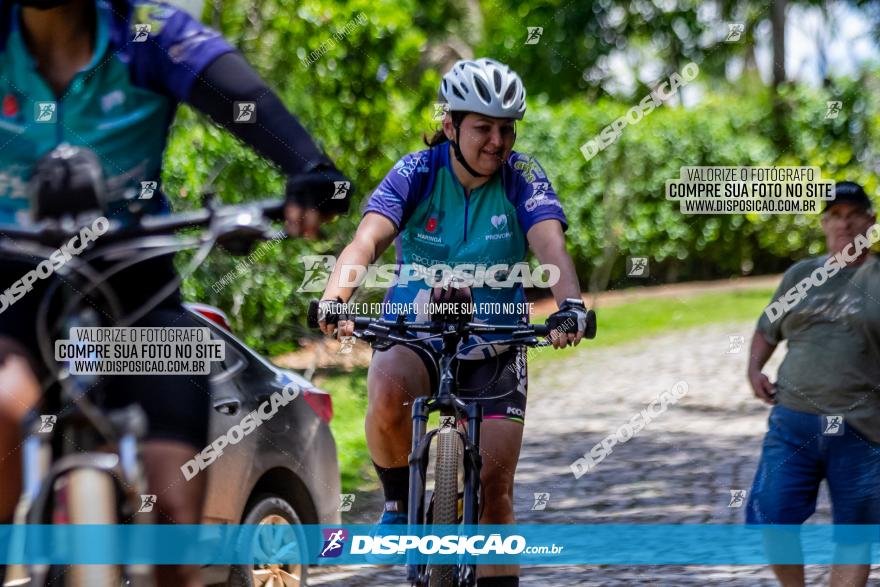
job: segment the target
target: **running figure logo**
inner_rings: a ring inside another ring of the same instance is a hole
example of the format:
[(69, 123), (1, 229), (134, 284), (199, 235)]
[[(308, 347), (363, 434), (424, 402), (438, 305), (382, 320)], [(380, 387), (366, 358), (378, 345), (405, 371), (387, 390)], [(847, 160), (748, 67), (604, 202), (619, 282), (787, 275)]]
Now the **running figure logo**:
[(324, 538), (323, 548), (318, 558), (331, 558), (340, 556), (344, 549), (344, 544), (348, 537), (348, 531), (344, 529), (323, 529)]
[(151, 199), (158, 186), (158, 182), (154, 181), (142, 181), (141, 184), (140, 199)]
[(251, 124), (256, 122), (256, 106), (255, 102), (234, 102), (235, 114), (234, 122), (239, 123), (247, 123)]
[(740, 40), (741, 36), (744, 31), (744, 24), (740, 23), (728, 23), (728, 32), (724, 42), (736, 42)]
[(135, 34), (131, 42), (145, 42), (148, 38), (148, 36), (151, 31), (151, 24), (148, 23), (144, 24), (135, 24)]
[(825, 424), (823, 430), (823, 435), (832, 436), (830, 435), (838, 436), (843, 434), (844, 424), (844, 419), (842, 415), (827, 415), (823, 417)]
[(744, 344), (745, 338), (741, 335), (729, 335), (729, 348), (727, 354), (735, 354), (740, 352)]
[(350, 182), (346, 181), (334, 181), (335, 191), (331, 199), (344, 199), (347, 195), (350, 188)]
[(730, 501), (728, 505), (729, 508), (740, 508), (744, 503), (747, 494), (747, 490), (737, 489), (735, 490), (730, 490)]
[(323, 292), (326, 287), (327, 281), (335, 266), (336, 262), (335, 256), (329, 255), (304, 255), (302, 259), (305, 266), (305, 274), (302, 282), (297, 292)]
[(827, 101), (827, 108), (825, 118), (828, 119), (837, 119), (843, 105), (841, 101)]
[(337, 354), (350, 354), (352, 350), (354, 342), (354, 336), (343, 336), (339, 338), (340, 347)]
[(141, 513), (148, 513), (153, 511), (153, 508), (156, 503), (157, 496), (153, 494), (140, 494), (141, 502), (138, 512)]
[(550, 493), (534, 493), (534, 503), (530, 510), (537, 511), (544, 510), (549, 502), (550, 497)]
[(527, 38), (525, 44), (533, 45), (538, 43), (543, 33), (543, 27), (527, 27)]
[(56, 102), (35, 102), (35, 120), (39, 123), (51, 123), (55, 122), (57, 106)]
[(337, 511), (343, 512), (347, 512), (351, 510), (355, 499), (355, 494), (340, 494), (340, 504)]
[(648, 258), (646, 257), (628, 257), (627, 262), (628, 267), (627, 274), (630, 277), (649, 277)]
[(38, 433), (50, 432), (52, 431), (57, 420), (57, 416), (53, 415), (41, 415), (40, 417), (41, 421), (38, 429)]
[(448, 103), (444, 102), (435, 102), (434, 107), (433, 120), (438, 121), (444, 119), (448, 110)]

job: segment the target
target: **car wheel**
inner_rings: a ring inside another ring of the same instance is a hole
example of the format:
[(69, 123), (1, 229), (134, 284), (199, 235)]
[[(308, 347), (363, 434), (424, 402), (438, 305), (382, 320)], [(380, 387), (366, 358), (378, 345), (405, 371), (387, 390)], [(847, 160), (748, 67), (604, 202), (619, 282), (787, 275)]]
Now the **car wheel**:
[[(269, 564), (235, 565), (231, 566), (228, 587), (303, 587), (307, 585), (307, 564)], [(262, 495), (253, 500), (242, 521), (243, 525), (279, 525), (300, 526), (301, 522), (292, 506), (286, 500), (270, 495)], [(268, 554), (275, 551), (283, 545), (261, 544), (257, 546)], [(305, 545), (301, 532), (297, 532), (300, 544)], [(301, 558), (305, 560), (306, 551), (304, 547), (301, 551)]]

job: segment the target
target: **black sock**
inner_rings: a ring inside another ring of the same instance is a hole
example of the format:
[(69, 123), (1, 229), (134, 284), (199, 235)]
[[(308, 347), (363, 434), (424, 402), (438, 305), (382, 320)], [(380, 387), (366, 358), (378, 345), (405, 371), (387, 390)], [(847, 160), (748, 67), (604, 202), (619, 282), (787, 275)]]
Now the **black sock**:
[(494, 576), (492, 577), (482, 577), (477, 580), (477, 587), (519, 587), (519, 576)]
[(372, 462), (382, 485), (386, 502), (399, 502), (401, 506), (400, 512), (406, 513), (407, 509), (409, 485), (409, 467), (384, 468)]

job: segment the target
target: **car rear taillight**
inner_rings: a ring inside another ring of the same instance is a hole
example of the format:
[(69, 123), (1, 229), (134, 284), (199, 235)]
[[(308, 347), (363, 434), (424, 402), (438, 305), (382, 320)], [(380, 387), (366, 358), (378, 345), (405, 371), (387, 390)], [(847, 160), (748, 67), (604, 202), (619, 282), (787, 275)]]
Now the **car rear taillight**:
[(203, 317), (209, 320), (215, 324), (231, 332), (231, 328), (226, 314), (218, 308), (206, 304), (196, 303), (188, 303), (186, 306)]
[(324, 423), (329, 423), (333, 416), (333, 412), (332, 401), (330, 395), (322, 390), (315, 388), (312, 388), (303, 390), (303, 397), (316, 414)]

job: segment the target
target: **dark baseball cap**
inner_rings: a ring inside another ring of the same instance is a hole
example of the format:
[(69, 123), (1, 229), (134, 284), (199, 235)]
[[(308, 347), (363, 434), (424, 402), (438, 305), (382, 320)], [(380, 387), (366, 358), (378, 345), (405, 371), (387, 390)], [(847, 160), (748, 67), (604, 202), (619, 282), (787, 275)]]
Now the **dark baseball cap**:
[(872, 203), (861, 184), (849, 181), (836, 182), (835, 191), (836, 195), (835, 199), (827, 201), (825, 211), (829, 210), (833, 205), (841, 203), (848, 203), (868, 210), (872, 210)]

